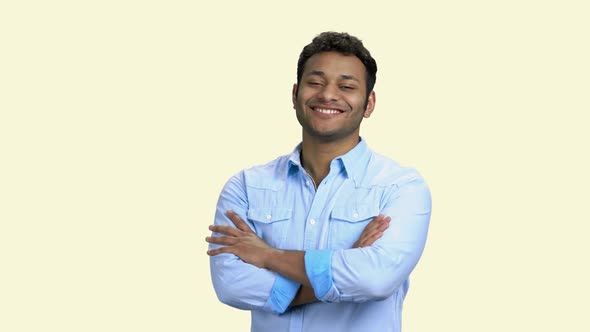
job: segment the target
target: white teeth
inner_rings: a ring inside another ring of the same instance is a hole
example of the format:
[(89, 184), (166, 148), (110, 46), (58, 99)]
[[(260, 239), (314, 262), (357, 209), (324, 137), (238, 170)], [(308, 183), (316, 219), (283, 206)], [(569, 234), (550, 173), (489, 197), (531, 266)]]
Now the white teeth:
[(341, 112), (337, 110), (327, 109), (322, 109), (316, 108), (315, 111), (326, 114), (337, 114)]

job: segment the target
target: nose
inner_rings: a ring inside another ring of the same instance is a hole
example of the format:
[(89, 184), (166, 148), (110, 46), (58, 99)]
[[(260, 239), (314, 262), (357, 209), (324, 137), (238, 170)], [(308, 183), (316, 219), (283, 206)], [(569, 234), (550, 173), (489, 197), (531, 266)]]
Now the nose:
[(338, 87), (332, 84), (328, 84), (323, 86), (323, 88), (319, 91), (318, 95), (319, 99), (323, 102), (327, 102), (334, 101), (339, 99), (339, 92)]

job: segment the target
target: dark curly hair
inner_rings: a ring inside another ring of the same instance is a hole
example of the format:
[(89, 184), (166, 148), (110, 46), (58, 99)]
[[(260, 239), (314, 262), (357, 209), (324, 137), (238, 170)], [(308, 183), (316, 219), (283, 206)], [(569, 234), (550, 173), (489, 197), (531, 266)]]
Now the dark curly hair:
[(305, 64), (309, 58), (318, 53), (334, 51), (346, 55), (354, 55), (364, 64), (366, 71), (366, 85), (367, 99), (375, 84), (376, 80), (377, 65), (376, 62), (369, 52), (364, 46), (361, 40), (346, 33), (330, 32), (322, 32), (314, 38), (311, 43), (305, 46), (299, 56), (297, 67), (297, 84), (299, 87)]

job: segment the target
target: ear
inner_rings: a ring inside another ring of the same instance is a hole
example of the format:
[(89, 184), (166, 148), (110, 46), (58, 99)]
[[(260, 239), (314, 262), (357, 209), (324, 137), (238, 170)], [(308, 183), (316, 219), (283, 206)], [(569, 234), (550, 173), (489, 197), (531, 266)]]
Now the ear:
[(294, 85), (293, 83), (292, 96), (292, 100), (294, 110), (296, 108), (297, 92), (298, 87), (296, 83)]
[(371, 91), (368, 98), (366, 107), (363, 115), (365, 118), (369, 118), (371, 115), (374, 109), (376, 101), (376, 96), (374, 91)]

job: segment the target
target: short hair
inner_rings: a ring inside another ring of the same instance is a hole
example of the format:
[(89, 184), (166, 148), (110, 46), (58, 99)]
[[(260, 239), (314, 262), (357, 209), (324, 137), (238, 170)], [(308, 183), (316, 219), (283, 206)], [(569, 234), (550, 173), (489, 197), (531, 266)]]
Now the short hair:
[(308, 59), (314, 55), (319, 53), (332, 51), (340, 53), (344, 55), (354, 55), (364, 64), (366, 72), (366, 87), (367, 99), (375, 84), (376, 80), (377, 65), (376, 62), (369, 52), (364, 46), (361, 40), (356, 37), (352, 36), (347, 33), (339, 33), (330, 31), (321, 33), (314, 38), (311, 43), (305, 46), (299, 56), (297, 67), (297, 82), (298, 88), (300, 83), (305, 65)]

